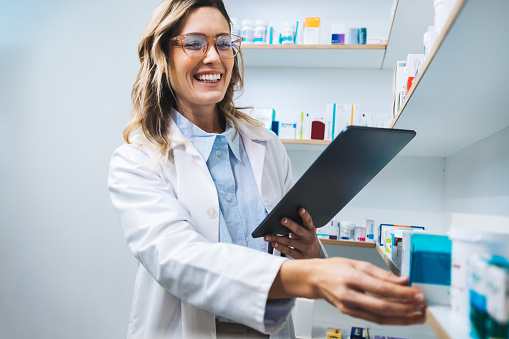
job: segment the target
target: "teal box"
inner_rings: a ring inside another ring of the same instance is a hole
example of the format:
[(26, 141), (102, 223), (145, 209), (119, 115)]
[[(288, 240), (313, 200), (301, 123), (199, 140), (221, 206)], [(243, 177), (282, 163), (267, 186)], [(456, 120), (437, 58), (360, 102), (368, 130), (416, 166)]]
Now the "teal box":
[(425, 300), (428, 305), (436, 304), (445, 305), (449, 305), (451, 278), (451, 259), (452, 243), (448, 236), (437, 235), (421, 233), (414, 233), (411, 238), (410, 261), (410, 279), (409, 284), (419, 288), (425, 293)]

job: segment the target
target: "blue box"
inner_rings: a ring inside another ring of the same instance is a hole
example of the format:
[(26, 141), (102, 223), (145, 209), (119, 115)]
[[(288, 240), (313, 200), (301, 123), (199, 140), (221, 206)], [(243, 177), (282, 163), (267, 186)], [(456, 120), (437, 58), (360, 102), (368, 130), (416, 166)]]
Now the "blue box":
[(437, 235), (421, 233), (414, 233), (411, 238), (410, 261), (410, 279), (409, 284), (419, 288), (425, 293), (425, 300), (428, 305), (438, 304), (441, 305), (449, 305), (451, 278), (451, 257), (452, 243), (448, 236)]

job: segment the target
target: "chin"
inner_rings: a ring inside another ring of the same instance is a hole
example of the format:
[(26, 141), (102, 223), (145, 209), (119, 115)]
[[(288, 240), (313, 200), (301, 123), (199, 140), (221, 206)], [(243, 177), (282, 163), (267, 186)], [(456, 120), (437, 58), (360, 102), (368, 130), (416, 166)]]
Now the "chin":
[(215, 104), (219, 103), (220, 102), (224, 99), (225, 93), (223, 93), (225, 92), (211, 95), (206, 95), (200, 96), (196, 98), (196, 102), (204, 105)]

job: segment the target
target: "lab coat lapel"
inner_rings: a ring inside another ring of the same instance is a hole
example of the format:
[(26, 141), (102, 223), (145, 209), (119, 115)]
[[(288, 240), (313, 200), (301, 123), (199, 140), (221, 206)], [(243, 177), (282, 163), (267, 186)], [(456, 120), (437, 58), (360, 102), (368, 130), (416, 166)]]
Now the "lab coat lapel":
[[(179, 183), (177, 187), (177, 193), (179, 201), (188, 209), (191, 219), (195, 221), (194, 227), (199, 233), (212, 242), (218, 242), (219, 226), (219, 205), (216, 188), (206, 164), (204, 160), (194, 145), (186, 140), (174, 123), (172, 123), (170, 129), (170, 136), (174, 142), (172, 148), (177, 175), (180, 176)], [(195, 194), (199, 191), (202, 194)]]
[(244, 135), (243, 140), (244, 146), (248, 157), (259, 192), (262, 193), (262, 179), (263, 169), (265, 158), (265, 147), (264, 142), (256, 142)]

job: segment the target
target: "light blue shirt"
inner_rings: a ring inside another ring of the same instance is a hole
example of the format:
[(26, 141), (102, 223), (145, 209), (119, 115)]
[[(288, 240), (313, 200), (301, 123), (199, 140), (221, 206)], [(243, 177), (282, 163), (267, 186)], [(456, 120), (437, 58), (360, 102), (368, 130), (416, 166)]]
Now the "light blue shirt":
[(219, 201), (220, 212), (219, 227), (219, 242), (231, 243), (267, 252), (268, 244), (261, 238), (254, 238), (250, 235), (267, 214), (264, 204), (256, 184), (249, 160), (239, 133), (233, 140), (235, 132), (233, 124), (228, 120), (225, 131), (221, 134), (208, 133), (191, 123), (177, 111), (172, 117), (184, 136), (192, 142), (205, 161), (216, 187)]
[[(192, 142), (205, 161), (217, 189), (220, 209), (219, 230), (219, 241), (245, 246), (266, 252), (268, 251), (268, 244), (261, 238), (252, 238), (251, 233), (257, 227), (267, 214), (264, 204), (256, 184), (250, 163), (239, 133), (234, 140), (235, 129), (232, 123), (227, 120), (225, 131), (221, 134), (208, 133), (193, 124), (173, 108), (170, 115), (184, 136)], [(293, 304), (293, 299), (274, 299), (267, 302), (265, 317), (265, 327), (272, 327), (284, 321)], [(230, 321), (230, 320), (217, 316), (220, 321)]]

